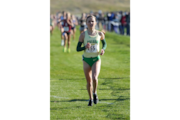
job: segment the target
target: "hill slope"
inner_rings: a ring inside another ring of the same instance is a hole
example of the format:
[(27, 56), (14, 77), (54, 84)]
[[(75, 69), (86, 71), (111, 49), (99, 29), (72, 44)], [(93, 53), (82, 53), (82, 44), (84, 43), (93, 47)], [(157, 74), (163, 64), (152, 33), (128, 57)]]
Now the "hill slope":
[(50, 0), (50, 13), (53, 14), (57, 12), (58, 11), (64, 11), (62, 10), (68, 11), (74, 14), (81, 14), (83, 12), (90, 12), (90, 10), (95, 11), (102, 10), (103, 12), (110, 11), (121, 11), (119, 10), (126, 11), (130, 11), (130, 0)]

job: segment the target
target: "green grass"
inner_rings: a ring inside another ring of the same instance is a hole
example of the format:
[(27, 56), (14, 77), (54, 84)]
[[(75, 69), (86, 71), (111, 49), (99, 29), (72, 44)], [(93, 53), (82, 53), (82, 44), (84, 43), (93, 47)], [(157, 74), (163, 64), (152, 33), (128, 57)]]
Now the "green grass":
[(100, 75), (99, 74), (98, 96), (100, 100), (98, 104), (91, 107), (87, 106), (88, 102), (88, 94), (86, 88), (86, 80), (83, 72), (82, 57), (83, 52), (76, 52), (76, 46), (78, 41), (79, 33), (79, 29), (77, 28), (76, 38), (75, 42), (71, 42), (71, 53), (63, 53), (63, 47), (60, 45), (61, 41), (60, 35), (60, 31), (56, 28), (53, 32), (53, 34), (50, 38), (50, 78), (51, 76), (50, 85), (50, 116), (51, 120), (66, 120), (88, 120), (92, 119), (99, 120), (112, 120), (116, 119), (125, 120), (130, 120), (130, 37), (118, 35), (114, 33), (106, 33), (105, 38), (106, 36), (107, 48), (105, 54), (101, 58), (102, 61)]

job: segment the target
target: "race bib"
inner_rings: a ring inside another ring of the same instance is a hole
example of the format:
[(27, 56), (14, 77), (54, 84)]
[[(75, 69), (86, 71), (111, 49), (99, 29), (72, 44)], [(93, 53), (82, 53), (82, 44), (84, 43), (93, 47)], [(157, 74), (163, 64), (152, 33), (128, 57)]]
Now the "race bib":
[(97, 44), (93, 45), (91, 45), (91, 47), (87, 49), (86, 48), (86, 52), (91, 53), (96, 53), (97, 51)]
[(83, 21), (83, 25), (86, 25), (85, 21), (84, 23)]
[(69, 31), (69, 27), (64, 27), (64, 31)]

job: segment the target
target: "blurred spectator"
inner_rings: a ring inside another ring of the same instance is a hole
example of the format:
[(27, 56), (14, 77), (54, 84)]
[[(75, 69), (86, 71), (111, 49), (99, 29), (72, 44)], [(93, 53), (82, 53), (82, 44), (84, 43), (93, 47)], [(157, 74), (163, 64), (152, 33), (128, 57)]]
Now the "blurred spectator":
[(90, 15), (93, 15), (93, 11), (90, 11)]
[(111, 12), (112, 21), (111, 24), (111, 30), (109, 31), (113, 32), (114, 29), (114, 25), (112, 23), (115, 19), (115, 13), (113, 12)]
[(126, 17), (126, 24), (127, 22), (126, 27), (126, 35), (129, 35), (130, 37), (130, 12), (127, 12)]
[(113, 20), (112, 16), (110, 12), (109, 11), (107, 15), (108, 25), (108, 29), (106, 30), (111, 31), (112, 30), (111, 25)]
[(126, 27), (126, 33), (124, 34), (129, 35), (129, 26), (128, 19), (129, 15), (128, 12), (125, 12), (126, 20), (126, 24), (125, 29)]
[(122, 12), (120, 11), (121, 12), (117, 12), (117, 15), (119, 23), (119, 34), (121, 34), (122, 30), (121, 17), (122, 19)]
[(117, 15), (115, 15), (115, 18), (112, 23), (114, 31), (115, 31), (115, 33), (119, 34), (119, 29), (118, 31), (119, 24), (119, 20)]
[(105, 23), (104, 28), (107, 32), (108, 28), (108, 22), (107, 15), (108, 15), (107, 11), (104, 15), (104, 21)]
[(124, 29), (126, 26), (126, 18), (125, 13), (124, 11), (122, 17), (120, 21), (122, 25), (122, 28), (121, 35), (124, 35)]
[(94, 12), (94, 15), (96, 19), (96, 23), (97, 23), (95, 27), (95, 29), (99, 30), (97, 29), (99, 29), (98, 23), (99, 25), (99, 20), (98, 22), (99, 18), (99, 14), (96, 12)]
[(83, 12), (79, 21), (80, 29), (80, 34), (84, 31), (86, 30), (86, 14), (84, 13)]
[(101, 10), (99, 10), (97, 20), (98, 18), (98, 22), (97, 25), (98, 23), (98, 28), (101, 29), (103, 29), (104, 23), (104, 15)]
[[(101, 10), (97, 11), (91, 11), (88, 13), (83, 13), (81, 17), (79, 16), (77, 17), (76, 15), (76, 19), (78, 20), (80, 27), (80, 32), (82, 32), (86, 30), (86, 17), (90, 15), (94, 15), (96, 19), (97, 24), (96, 25), (95, 29), (99, 30), (103, 30), (107, 31), (112, 32), (114, 31), (115, 33), (123, 35), (127, 35), (130, 36), (130, 12), (118, 11), (113, 11), (109, 12), (111, 11), (104, 12)], [(52, 16), (50, 22), (51, 20), (51, 25), (54, 26), (54, 25), (59, 27), (62, 23), (63, 25), (63, 21), (65, 18), (65, 14), (64, 10), (62, 13), (59, 11), (57, 11), (55, 15), (56, 16)], [(126, 33), (125, 31), (126, 29)]]

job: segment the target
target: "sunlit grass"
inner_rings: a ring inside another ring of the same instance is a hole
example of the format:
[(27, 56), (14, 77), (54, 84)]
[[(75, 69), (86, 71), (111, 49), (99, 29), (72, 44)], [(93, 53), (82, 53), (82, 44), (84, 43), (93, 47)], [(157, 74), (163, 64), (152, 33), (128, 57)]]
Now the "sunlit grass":
[(64, 53), (61, 44), (60, 32), (57, 28), (53, 32), (53, 34), (50, 38), (50, 78), (51, 76), (50, 85), (50, 116), (51, 120), (58, 120), (62, 119), (73, 120), (86, 120), (90, 119), (103, 120), (115, 119), (128, 120), (130, 119), (130, 61), (130, 37), (118, 35), (114, 33), (106, 33), (106, 37), (107, 47), (105, 54), (101, 58), (102, 62), (100, 76), (99, 74), (98, 96), (100, 100), (98, 104), (91, 107), (87, 106), (88, 102), (88, 94), (86, 88), (86, 82), (83, 71), (82, 60), (82, 56), (83, 52), (76, 52), (76, 46), (78, 41), (79, 33), (79, 29), (77, 29), (76, 38), (75, 42), (71, 41), (71, 53)]

